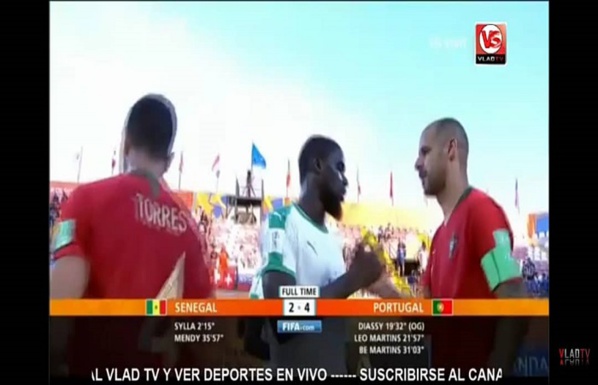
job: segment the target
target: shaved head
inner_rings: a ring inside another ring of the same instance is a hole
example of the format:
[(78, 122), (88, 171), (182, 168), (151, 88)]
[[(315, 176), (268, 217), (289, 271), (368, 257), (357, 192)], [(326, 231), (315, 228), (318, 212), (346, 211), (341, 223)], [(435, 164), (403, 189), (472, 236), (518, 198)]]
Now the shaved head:
[(441, 144), (446, 145), (451, 141), (455, 141), (458, 151), (458, 159), (461, 165), (467, 166), (469, 146), (468, 138), (464, 128), (460, 122), (453, 118), (443, 118), (431, 123), (426, 129), (433, 130), (437, 139)]
[(453, 118), (445, 118), (434, 121), (424, 129), (420, 138), (420, 144), (418, 156), (415, 165), (417, 171), (422, 182), (425, 194), (429, 196), (435, 196), (444, 190), (447, 183), (447, 179), (460, 172), (466, 173), (469, 148), (468, 138), (464, 128), (460, 122)]

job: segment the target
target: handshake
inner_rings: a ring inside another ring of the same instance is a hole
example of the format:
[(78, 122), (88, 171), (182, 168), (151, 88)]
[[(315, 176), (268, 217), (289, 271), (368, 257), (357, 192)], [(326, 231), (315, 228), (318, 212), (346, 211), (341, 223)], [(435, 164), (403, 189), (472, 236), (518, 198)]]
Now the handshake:
[(385, 264), (382, 260), (382, 247), (378, 244), (377, 240), (373, 234), (369, 232), (364, 232), (362, 239), (358, 245), (352, 262), (347, 272), (353, 287), (357, 290), (367, 288), (380, 279), (385, 272), (386, 268)]
[(368, 231), (364, 230), (362, 234), (362, 240), (358, 246), (356, 253), (347, 273), (351, 287), (356, 291), (367, 288), (368, 291), (382, 298), (392, 299), (401, 299), (412, 298), (413, 294), (409, 288), (401, 279), (394, 264), (387, 253), (385, 253), (374, 234)]

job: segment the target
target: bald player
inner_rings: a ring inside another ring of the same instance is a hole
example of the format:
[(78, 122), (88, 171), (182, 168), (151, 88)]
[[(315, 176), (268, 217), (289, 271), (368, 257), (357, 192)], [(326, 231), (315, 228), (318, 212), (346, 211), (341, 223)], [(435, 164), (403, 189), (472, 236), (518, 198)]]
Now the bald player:
[[(470, 186), (467, 173), (469, 142), (464, 128), (460, 122), (452, 118), (445, 118), (436, 121), (427, 126), (421, 135), (418, 155), (415, 166), (420, 178), (425, 194), (436, 198), (444, 213), (444, 221), (436, 231), (432, 240), (429, 261), (422, 280), (424, 295), (429, 298), (480, 299), (511, 298), (525, 297), (526, 293), (518, 264), (512, 257), (513, 237), (507, 218), (502, 208), (487, 194)], [(519, 318), (459, 318), (438, 320), (436, 329), (433, 325), (432, 358), (434, 366), (471, 368), (488, 366), (502, 368), (505, 375), (510, 372), (527, 328), (526, 320)]]

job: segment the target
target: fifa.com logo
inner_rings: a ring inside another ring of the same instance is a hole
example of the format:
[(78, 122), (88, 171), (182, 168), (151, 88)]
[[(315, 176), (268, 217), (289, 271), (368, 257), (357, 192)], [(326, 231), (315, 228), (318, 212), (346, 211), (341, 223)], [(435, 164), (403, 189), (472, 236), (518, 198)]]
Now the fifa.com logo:
[(559, 360), (561, 366), (576, 366), (589, 365), (590, 359), (590, 348), (559, 348)]

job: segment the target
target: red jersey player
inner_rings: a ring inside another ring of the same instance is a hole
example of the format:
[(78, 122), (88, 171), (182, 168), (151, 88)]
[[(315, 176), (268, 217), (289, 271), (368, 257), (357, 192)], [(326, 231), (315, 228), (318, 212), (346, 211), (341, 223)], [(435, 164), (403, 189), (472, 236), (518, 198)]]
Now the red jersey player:
[[(144, 298), (208, 298), (212, 291), (200, 241), (190, 214), (160, 181), (171, 162), (171, 152), (177, 129), (175, 107), (165, 98), (158, 95), (148, 95), (139, 100), (131, 109), (124, 129), (123, 154), (129, 169), (125, 174), (81, 186), (73, 192), (63, 209), (58, 231), (53, 244), (55, 264), (51, 272), (50, 295), (52, 299), (73, 298), (107, 299)], [(56, 367), (68, 349), (69, 370), (88, 374), (91, 367), (114, 367), (118, 365), (148, 366), (161, 363), (162, 357), (156, 355), (156, 348), (149, 343), (143, 349), (139, 334), (131, 332), (142, 330), (139, 320), (105, 320), (81, 319), (74, 325), (67, 349), (66, 342), (69, 329), (55, 320), (52, 332), (51, 366)], [(144, 335), (141, 339), (154, 341), (153, 336)], [(128, 346), (131, 350), (123, 353)]]
[[(526, 293), (518, 265), (511, 255), (513, 239), (509, 223), (501, 207), (485, 193), (470, 187), (467, 176), (468, 140), (463, 126), (456, 119), (446, 118), (432, 123), (423, 132), (420, 139), (419, 153), (415, 166), (421, 180), (425, 194), (436, 198), (444, 213), (444, 221), (437, 230), (432, 241), (429, 259), (422, 281), (424, 295), (429, 298), (472, 298), (483, 299), (525, 297)], [(437, 320), (435, 332), (432, 336), (433, 366), (481, 368), (489, 366), (502, 368), (505, 375), (510, 372), (527, 328), (526, 320), (514, 317), (498, 319), (494, 317), (472, 319), (458, 318)]]

